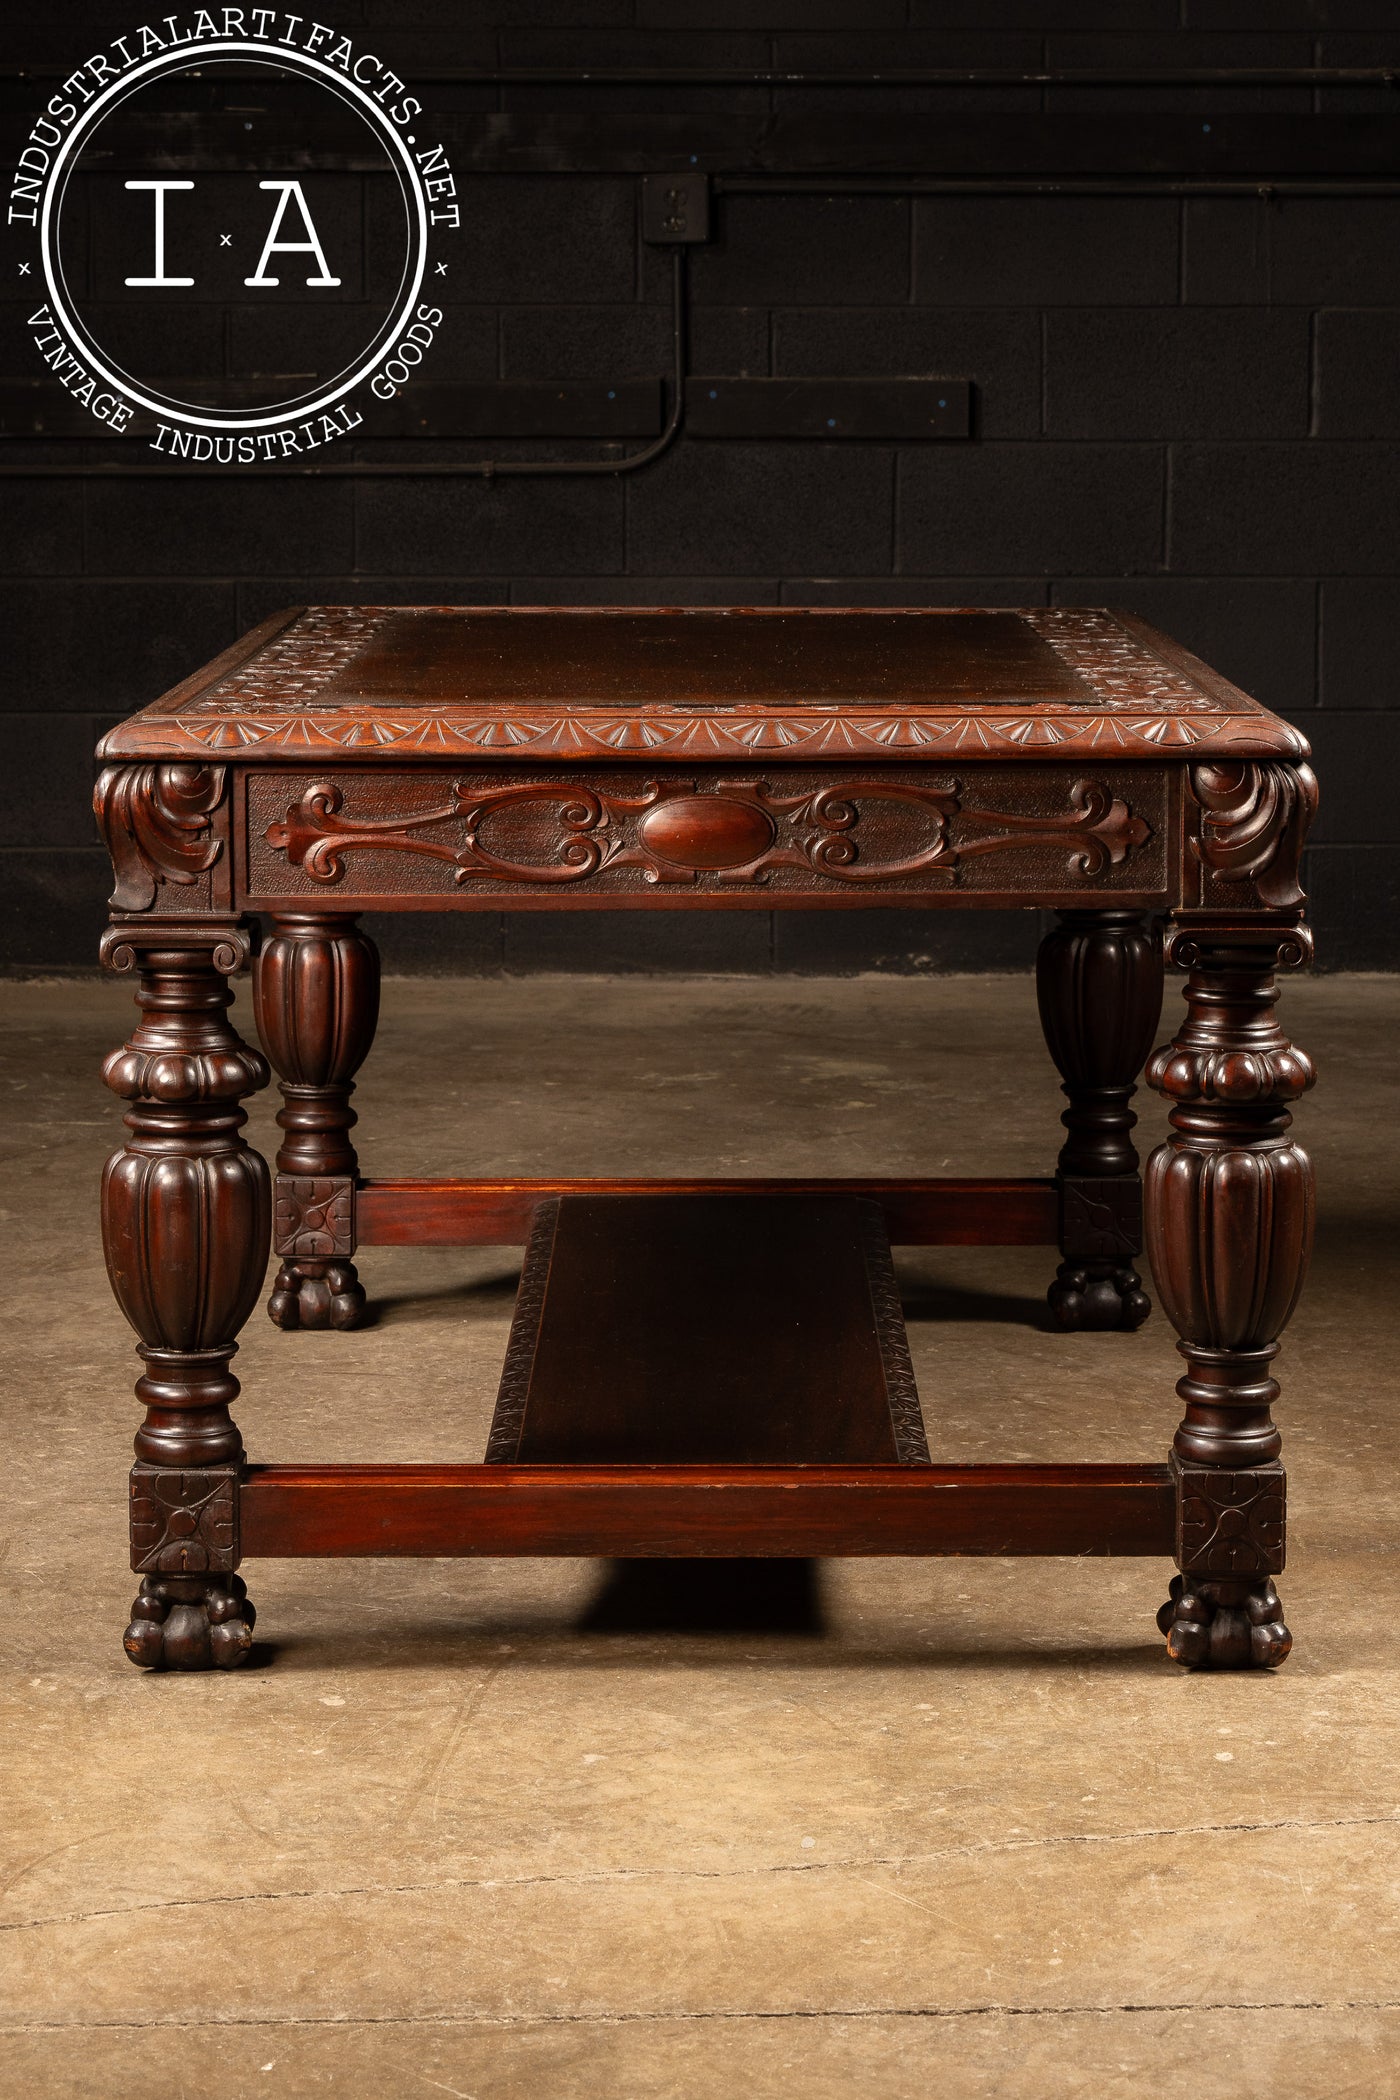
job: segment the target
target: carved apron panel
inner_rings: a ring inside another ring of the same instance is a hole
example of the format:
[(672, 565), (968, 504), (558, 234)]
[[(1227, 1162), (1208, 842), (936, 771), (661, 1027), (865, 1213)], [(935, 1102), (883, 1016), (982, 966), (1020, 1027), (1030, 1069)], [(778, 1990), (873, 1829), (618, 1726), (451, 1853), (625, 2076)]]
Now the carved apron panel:
[(495, 769), (477, 776), (444, 769), (249, 770), (245, 827), (247, 900), (415, 897), (496, 907), (513, 901), (762, 902), (806, 895), (829, 901), (1116, 893), (1166, 899), (1173, 881), (1168, 779), (1154, 768), (972, 765), (956, 770), (905, 765), (788, 770), (770, 778), (757, 769)]

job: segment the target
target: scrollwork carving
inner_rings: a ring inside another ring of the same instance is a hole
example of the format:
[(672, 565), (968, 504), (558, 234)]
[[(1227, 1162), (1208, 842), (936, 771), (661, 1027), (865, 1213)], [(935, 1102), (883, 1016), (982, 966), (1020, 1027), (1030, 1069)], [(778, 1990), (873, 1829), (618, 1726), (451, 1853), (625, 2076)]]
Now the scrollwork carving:
[(240, 974), (250, 962), (257, 926), (207, 917), (151, 920), (115, 916), (100, 938), (99, 959), (103, 967), (122, 975), (140, 970), (142, 955), (156, 948), (168, 950), (202, 948), (213, 971), (225, 977)]
[(1310, 966), (1315, 946), (1311, 928), (1290, 914), (1279, 919), (1183, 911), (1176, 915), (1164, 934), (1164, 959), (1175, 968), (1194, 969), (1208, 952), (1221, 946), (1258, 946), (1266, 941), (1272, 947), (1275, 969), (1292, 971)]
[(162, 885), (192, 886), (215, 865), (222, 851), (222, 842), (214, 833), (212, 817), (224, 797), (226, 768), (192, 763), (157, 763), (111, 767), (101, 773), (94, 792), (94, 808), (115, 869), (116, 885), (110, 901), (114, 911), (141, 912), (151, 908)]
[[(981, 857), (1062, 844), (1070, 878), (1092, 877), (1122, 862), (1152, 835), (1152, 826), (1101, 779), (1072, 781), (1065, 813), (987, 809), (968, 802), (958, 779), (945, 784), (861, 777), (783, 793), (766, 780), (726, 781), (717, 789), (699, 790), (696, 780), (646, 780), (637, 794), (561, 781), (527, 781), (492, 787), (456, 782), (449, 797), (416, 811), (385, 817), (346, 817), (343, 790), (333, 782), (313, 782), (263, 834), (269, 846), (321, 887), (341, 884), (352, 851), (411, 853), (448, 863), (458, 885), (482, 880), (529, 886), (578, 884), (610, 869), (635, 868), (649, 884), (692, 884), (702, 875), (726, 884), (763, 884), (778, 870), (792, 868), (842, 884), (883, 884), (926, 873), (953, 884), (964, 864)], [(860, 836), (869, 807), (881, 803), (914, 813), (905, 831), (921, 826), (905, 850), (876, 849)], [(525, 860), (484, 836), (490, 820), (511, 812), (535, 814), (534, 857)], [(457, 832), (452, 840), (422, 836), (449, 826)]]
[(1200, 838), (1192, 844), (1207, 873), (1221, 883), (1251, 883), (1263, 905), (1282, 910), (1297, 906), (1305, 897), (1298, 878), (1301, 853), (1318, 800), (1317, 780), (1308, 765), (1258, 761), (1197, 764), (1190, 773), (1192, 791), (1202, 810)]

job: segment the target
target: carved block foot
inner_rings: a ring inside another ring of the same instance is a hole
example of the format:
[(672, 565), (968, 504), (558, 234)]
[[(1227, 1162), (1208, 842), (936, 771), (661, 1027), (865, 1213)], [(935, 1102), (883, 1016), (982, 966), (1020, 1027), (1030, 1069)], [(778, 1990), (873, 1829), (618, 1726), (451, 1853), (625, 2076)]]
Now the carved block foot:
[(251, 1646), (256, 1615), (240, 1576), (230, 1575), (194, 1577), (144, 1576), (123, 1644), (130, 1660), (139, 1667), (188, 1671), (235, 1667), (245, 1662)]
[(1178, 1575), (1170, 1583), (1170, 1596), (1157, 1615), (1158, 1628), (1165, 1634), (1170, 1658), (1186, 1667), (1222, 1669), (1275, 1668), (1287, 1659), (1292, 1646), (1292, 1636), (1283, 1621), (1281, 1604), (1272, 1579), (1255, 1582), (1188, 1580)]
[(366, 1301), (354, 1264), (348, 1261), (287, 1261), (282, 1262), (268, 1305), (269, 1317), (281, 1329), (350, 1329), (362, 1324)]
[(1047, 1294), (1051, 1314), (1057, 1326), (1064, 1331), (1134, 1330), (1143, 1324), (1151, 1312), (1151, 1301), (1144, 1292), (1140, 1276), (1132, 1266), (1085, 1265), (1062, 1261)]

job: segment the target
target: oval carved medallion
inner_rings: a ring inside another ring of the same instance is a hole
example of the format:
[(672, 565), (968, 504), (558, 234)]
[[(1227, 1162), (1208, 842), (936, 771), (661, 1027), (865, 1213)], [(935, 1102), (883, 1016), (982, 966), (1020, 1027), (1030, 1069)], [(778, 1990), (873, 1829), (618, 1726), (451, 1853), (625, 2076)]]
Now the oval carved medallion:
[(669, 798), (643, 816), (638, 828), (640, 837), (654, 857), (680, 867), (711, 870), (744, 866), (758, 857), (774, 841), (774, 823), (764, 811), (754, 805), (721, 795), (692, 795)]

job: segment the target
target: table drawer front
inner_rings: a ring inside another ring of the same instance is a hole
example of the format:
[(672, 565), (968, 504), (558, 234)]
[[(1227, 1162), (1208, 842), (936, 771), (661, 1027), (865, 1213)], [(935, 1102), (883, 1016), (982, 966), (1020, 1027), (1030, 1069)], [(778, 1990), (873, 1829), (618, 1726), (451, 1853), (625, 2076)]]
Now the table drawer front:
[(251, 769), (243, 823), (245, 896), (249, 905), (284, 898), (441, 900), (445, 904), (742, 902), (891, 900), (1116, 893), (1166, 899), (1173, 881), (1171, 779), (1165, 769), (1024, 764), (931, 768), (853, 764), (848, 767), (762, 769), (500, 768), (472, 773), (436, 768)]

